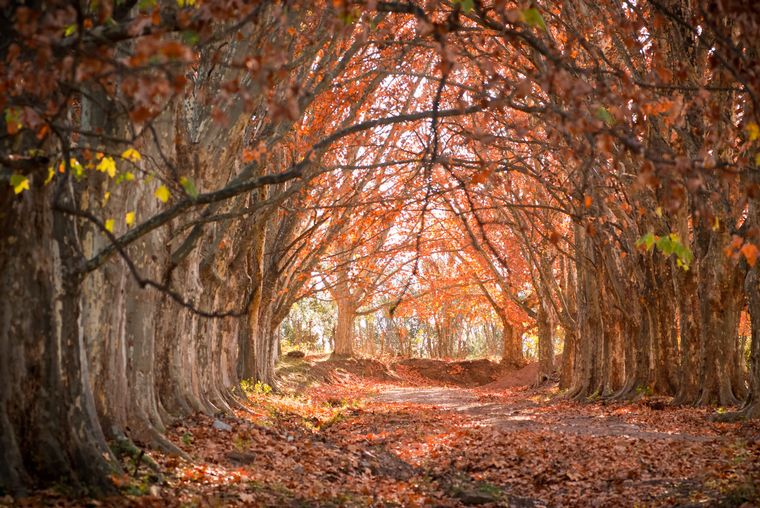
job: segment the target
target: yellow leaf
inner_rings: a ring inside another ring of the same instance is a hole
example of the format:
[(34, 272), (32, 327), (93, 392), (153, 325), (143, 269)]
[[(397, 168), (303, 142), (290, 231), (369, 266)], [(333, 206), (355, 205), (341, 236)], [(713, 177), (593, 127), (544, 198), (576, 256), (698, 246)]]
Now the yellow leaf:
[(162, 185), (161, 185), (154, 193), (156, 197), (160, 200), (165, 203), (167, 202), (170, 196), (170, 192), (168, 188), (166, 186)]
[(48, 175), (45, 181), (44, 182), (45, 185), (49, 184), (52, 180), (55, 174), (55, 172), (52, 166), (51, 165), (48, 169)]
[(105, 228), (108, 232), (113, 233), (114, 227), (114, 219), (107, 219), (104, 224)]
[(131, 211), (125, 214), (125, 221), (127, 225), (127, 226), (131, 226), (134, 223), (135, 219), (135, 212)]
[(102, 206), (105, 206), (109, 200), (110, 198), (111, 193), (108, 191), (107, 190), (104, 194), (103, 199)]
[(759, 167), (760, 167), (760, 152), (758, 152), (755, 156), (755, 165)]
[(760, 137), (760, 127), (757, 123), (753, 122), (749, 122), (746, 126), (746, 130), (747, 130), (750, 141), (754, 141)]
[(125, 179), (128, 181), (133, 181), (135, 178), (134, 174), (131, 172), (126, 172), (125, 175)]
[(10, 178), (10, 184), (13, 186), (15, 194), (19, 194), (25, 190), (30, 190), (29, 180), (25, 176), (17, 174), (13, 174)]
[(136, 162), (140, 160), (141, 160), (141, 155), (138, 151), (133, 148), (130, 147), (121, 154), (121, 157), (126, 160), (128, 160), (132, 162)]
[(660, 218), (663, 216), (663, 212), (662, 207), (659, 207), (659, 206), (655, 209), (655, 213), (658, 218)]
[(84, 174), (84, 170), (82, 166), (79, 161), (75, 158), (70, 158), (69, 164), (74, 173), (75, 177), (80, 177)]
[(96, 168), (99, 172), (106, 172), (111, 178), (115, 177), (116, 173), (116, 167), (114, 159), (110, 157), (105, 157), (101, 159)]

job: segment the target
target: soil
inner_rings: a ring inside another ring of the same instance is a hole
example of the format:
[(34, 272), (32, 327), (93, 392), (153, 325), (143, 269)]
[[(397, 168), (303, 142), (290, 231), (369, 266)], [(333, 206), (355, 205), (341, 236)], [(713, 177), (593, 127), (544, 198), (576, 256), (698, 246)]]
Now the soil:
[(497, 379), (483, 386), (484, 389), (499, 390), (521, 386), (529, 386), (536, 382), (538, 373), (538, 362), (532, 362), (517, 370), (511, 370), (507, 371)]
[(430, 359), (408, 359), (393, 363), (393, 369), (404, 371), (406, 375), (417, 375), (423, 383), (426, 381), (432, 384), (466, 387), (481, 386), (496, 381), (500, 375), (504, 374), (505, 370), (500, 364), (487, 359), (459, 361), (450, 361)]
[(486, 359), (454, 361), (415, 358), (396, 361), (389, 363), (369, 358), (339, 357), (332, 355), (308, 355), (302, 358), (286, 356), (278, 367), (279, 387), (288, 392), (298, 392), (315, 383), (345, 384), (357, 378), (368, 380), (418, 386), (438, 386), (469, 387), (490, 386), (497, 382), (505, 385), (494, 387), (519, 386), (528, 386), (535, 380), (536, 364), (531, 364), (523, 369), (517, 371), (507, 368), (496, 362)]

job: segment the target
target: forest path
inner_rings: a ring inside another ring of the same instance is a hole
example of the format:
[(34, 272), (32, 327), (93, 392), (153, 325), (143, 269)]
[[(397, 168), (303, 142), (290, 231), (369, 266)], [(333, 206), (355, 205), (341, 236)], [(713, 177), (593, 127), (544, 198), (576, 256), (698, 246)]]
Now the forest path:
[(482, 425), (491, 426), (503, 431), (546, 431), (591, 436), (618, 436), (626, 438), (649, 439), (659, 439), (679, 441), (707, 441), (711, 437), (684, 432), (680, 429), (664, 431), (648, 428), (644, 425), (628, 422), (621, 415), (609, 414), (583, 414), (583, 411), (563, 412), (546, 411), (548, 401), (541, 401), (540, 395), (530, 396), (518, 396), (494, 401), (492, 396), (482, 394), (475, 390), (463, 388), (439, 387), (393, 387), (385, 390), (372, 399), (379, 403), (414, 404), (446, 411), (452, 411), (466, 415)]
[[(42, 492), (23, 506), (113, 506), (127, 508), (199, 506), (353, 508), (396, 506), (464, 508), (468, 506), (524, 508), (573, 507), (696, 507), (701, 506), (760, 507), (760, 422), (717, 423), (709, 419), (714, 409), (676, 408), (653, 402), (581, 403), (557, 398), (556, 387), (502, 389), (458, 388), (421, 384), (414, 378), (390, 382), (344, 374), (295, 394), (251, 393), (246, 403), (236, 414), (196, 415), (174, 422), (166, 436), (188, 456), (180, 457), (154, 450), (122, 455), (123, 475), (116, 478), (125, 495), (115, 499), (86, 502), (52, 491)], [(9, 505), (2, 496), (0, 506)]]

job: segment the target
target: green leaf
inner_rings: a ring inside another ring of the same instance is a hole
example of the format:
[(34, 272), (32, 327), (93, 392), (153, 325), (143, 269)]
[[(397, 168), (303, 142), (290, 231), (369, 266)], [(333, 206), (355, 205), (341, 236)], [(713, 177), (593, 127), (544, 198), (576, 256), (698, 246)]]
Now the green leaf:
[(467, 13), (471, 12), (474, 8), (474, 0), (459, 0), (454, 4), (459, 4), (462, 12)]
[(135, 179), (135, 175), (131, 172), (129, 171), (125, 171), (127, 172), (120, 173), (116, 180), (116, 184), (120, 184), (124, 181), (134, 181)]
[(79, 161), (75, 158), (70, 158), (69, 162), (69, 166), (73, 172), (73, 173), (77, 180), (81, 179), (84, 175), (84, 169)]
[(672, 240), (669, 236), (662, 236), (656, 241), (656, 245), (659, 250), (664, 254), (670, 256), (674, 251), (675, 247)]
[(609, 128), (615, 124), (615, 119), (612, 115), (604, 106), (601, 106), (596, 109), (595, 114), (596, 118), (602, 120)]
[(676, 255), (676, 264), (678, 267), (688, 271), (690, 266), (694, 259), (694, 255), (690, 248), (681, 241), (680, 236), (676, 233), (672, 233), (662, 236), (657, 236), (650, 232), (637, 240), (636, 245), (638, 247), (645, 246), (648, 252), (654, 245), (665, 256)]
[(643, 245), (647, 251), (651, 250), (656, 240), (655, 235), (651, 232), (650, 232), (640, 238), (636, 242), (636, 246), (639, 247)]
[(166, 186), (162, 185), (155, 191), (154, 195), (160, 200), (165, 203), (167, 202), (170, 196), (170, 192), (168, 188)]
[(190, 46), (194, 46), (200, 41), (200, 37), (198, 33), (194, 31), (190, 30), (186, 30), (181, 33), (181, 36), (184, 43)]
[(67, 26), (66, 26), (64, 30), (64, 37), (68, 37), (73, 35), (77, 32), (78, 28), (77, 24), (72, 24)]
[(150, 10), (150, 9), (154, 8), (157, 4), (157, 0), (139, 0), (138, 3), (138, 9), (142, 11)]
[(29, 190), (30, 186), (28, 178), (22, 175), (18, 174), (13, 174), (10, 178), (10, 182), (11, 186), (13, 186), (15, 194), (19, 194), (25, 190)]
[(540, 12), (535, 8), (530, 8), (521, 11), (522, 17), (525, 22), (529, 25), (533, 27), (538, 27), (547, 32), (547, 27), (543, 18)]
[(199, 194), (192, 180), (185, 177), (181, 177), (180, 182), (183, 188), (188, 195), (193, 198), (197, 198)]

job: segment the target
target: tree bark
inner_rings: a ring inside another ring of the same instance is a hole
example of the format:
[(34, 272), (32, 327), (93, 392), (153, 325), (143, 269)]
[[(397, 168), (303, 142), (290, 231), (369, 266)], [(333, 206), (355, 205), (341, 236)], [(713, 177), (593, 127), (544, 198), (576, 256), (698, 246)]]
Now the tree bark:
[(759, 268), (756, 266), (746, 274), (744, 290), (747, 296), (749, 312), (751, 321), (751, 339), (749, 383), (748, 397), (738, 415), (747, 418), (760, 418), (760, 277), (758, 273)]
[(353, 356), (354, 352), (354, 330), (356, 315), (356, 307), (351, 301), (338, 295), (336, 301), (338, 312), (335, 337), (335, 344), (334, 355), (341, 356)]
[(554, 371), (554, 353), (552, 333), (553, 329), (551, 318), (544, 302), (539, 302), (538, 309), (537, 325), (538, 331), (538, 370), (536, 384), (539, 385), (544, 382), (551, 379)]
[(511, 324), (505, 311), (500, 311), (499, 316), (502, 324), (503, 344), (501, 363), (516, 368), (522, 367), (525, 363), (525, 359), (522, 350), (522, 341), (520, 336), (516, 331), (513, 325)]
[[(73, 242), (75, 226), (70, 218), (51, 210), (51, 201), (55, 190), (35, 187), (16, 198), (6, 185), (0, 192), (0, 207), (4, 212), (0, 220), (0, 291), (5, 297), (0, 300), (0, 394), (0, 489), (10, 492), (22, 492), (35, 480), (45, 485), (64, 481), (79, 486), (86, 485), (100, 491), (113, 491), (108, 475), (120, 469), (107, 446), (96, 415), (94, 401), (88, 380), (88, 366), (83, 336), (79, 324), (82, 275), (77, 271), (82, 259)], [(74, 199), (73, 184), (67, 179), (58, 182), (62, 198), (68, 206)]]

